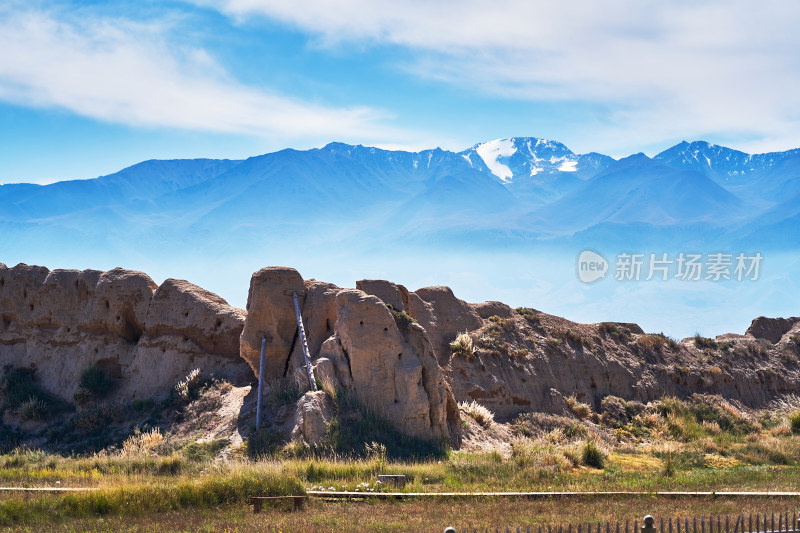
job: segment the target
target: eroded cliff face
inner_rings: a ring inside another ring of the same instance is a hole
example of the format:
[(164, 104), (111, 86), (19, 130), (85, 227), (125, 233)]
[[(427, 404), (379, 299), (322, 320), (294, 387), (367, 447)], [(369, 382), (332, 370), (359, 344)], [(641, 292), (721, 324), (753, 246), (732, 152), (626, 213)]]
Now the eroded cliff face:
[[(526, 412), (547, 412), (571, 416), (567, 401), (570, 396), (597, 409), (607, 395), (645, 402), (666, 395), (716, 394), (752, 407), (762, 407), (780, 396), (800, 393), (800, 318), (757, 318), (744, 335), (726, 334), (713, 339), (691, 338), (678, 342), (659, 335), (647, 335), (636, 324), (578, 324), (531, 309), (513, 309), (500, 302), (465, 303), (446, 287), (429, 287), (413, 291), (384, 280), (360, 280), (354, 290), (304, 278), (294, 268), (270, 267), (254, 272), (249, 289), (247, 311), (231, 307), (221, 298), (184, 280), (167, 279), (158, 287), (145, 273), (116, 269), (107, 272), (56, 270), (20, 264), (10, 269), (0, 263), (0, 360), (3, 366), (36, 368), (40, 385), (49, 392), (71, 402), (85, 370), (95, 365), (116, 380), (115, 399), (129, 400), (164, 397), (193, 369), (243, 383), (254, 383), (258, 372), (262, 337), (267, 339), (265, 370), (267, 392), (292, 384), (308, 388), (293, 299), (296, 293), (303, 318), (313, 371), (327, 391), (337, 389), (352, 395), (371, 410), (383, 415), (401, 432), (414, 436), (457, 443), (461, 426), (457, 402), (475, 400), (490, 409), (501, 422)], [(337, 416), (329, 394), (308, 392), (293, 405), (277, 406), (265, 421), (292, 438), (318, 445), (325, 438), (328, 424)], [(247, 418), (243, 426), (251, 424), (253, 414), (245, 407), (229, 415)]]
[(248, 368), (239, 357), (239, 338), (244, 322), (245, 312), (230, 306), (221, 298), (186, 281), (168, 279), (159, 288), (145, 273), (120, 269), (103, 272), (91, 270), (54, 270), (21, 264), (11, 268), (0, 264), (0, 358), (3, 366), (35, 367), (41, 387), (70, 402), (80, 383), (82, 374), (95, 364), (119, 383), (114, 396), (122, 400), (163, 397), (193, 369), (199, 368), (203, 374), (242, 378)]

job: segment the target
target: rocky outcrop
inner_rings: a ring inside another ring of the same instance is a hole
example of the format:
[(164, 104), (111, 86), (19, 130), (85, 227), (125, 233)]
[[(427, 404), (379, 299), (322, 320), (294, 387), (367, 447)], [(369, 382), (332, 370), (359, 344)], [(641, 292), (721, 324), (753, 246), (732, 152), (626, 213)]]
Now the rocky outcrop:
[(493, 411), (499, 420), (509, 420), (521, 413), (538, 411), (564, 415), (564, 399), (571, 396), (597, 410), (605, 396), (618, 396), (630, 401), (646, 402), (668, 395), (686, 397), (694, 393), (716, 394), (755, 407), (765, 406), (779, 396), (800, 392), (800, 376), (797, 371), (800, 360), (800, 345), (788, 342), (770, 351), (750, 336), (725, 335), (697, 345), (692, 337), (679, 344), (661, 335), (645, 335), (637, 325), (624, 323), (580, 324), (539, 312), (523, 316), (514, 311), (508, 319), (492, 313), (478, 330), (469, 332), (475, 347), (474, 352), (455, 352), (446, 371), (457, 401), (477, 401)]
[(447, 391), (444, 380), (424, 330), (418, 324), (409, 323), (399, 327), (384, 303), (378, 298), (357, 290), (342, 290), (336, 298), (337, 319), (335, 337), (349, 363), (349, 375), (355, 394), (365, 405), (384, 415), (400, 429), (409, 434), (425, 438), (450, 439), (447, 417)]
[(795, 326), (800, 324), (800, 317), (780, 318), (769, 318), (762, 316), (753, 320), (749, 328), (747, 329), (746, 334), (758, 339), (765, 339), (774, 344), (780, 342), (781, 338)]
[(457, 298), (449, 287), (439, 286), (420, 288), (409, 296), (408, 314), (420, 323), (427, 332), (438, 360), (442, 366), (446, 366), (450, 355), (449, 345), (460, 332), (476, 330), (483, 323), (481, 318), (469, 304)]
[[(405, 433), (429, 439), (451, 439), (451, 428), (457, 428), (458, 412), (438, 364), (426, 332), (419, 324), (409, 322), (399, 326), (389, 309), (389, 305), (397, 312), (404, 311), (408, 298), (408, 290), (385, 281), (361, 280), (357, 285), (382, 297), (372, 296), (359, 289), (341, 289), (331, 284), (310, 280), (304, 283), (298, 272), (291, 269), (271, 267), (255, 273), (251, 281), (247, 316), (240, 346), (241, 353), (257, 373), (261, 336), (266, 335), (268, 339), (265, 362), (265, 376), (304, 386), (303, 380), (305, 361), (302, 355), (291, 293), (297, 290), (315, 376), (327, 387), (339, 388), (353, 394), (368, 408), (380, 413)], [(307, 436), (306, 422), (297, 422), (294, 434), (303, 436), (307, 443), (318, 439)], [(297, 419), (307, 420), (311, 415), (307, 414)]]
[[(509, 420), (521, 413), (541, 411), (570, 416), (569, 397), (599, 410), (605, 397), (617, 396), (629, 401), (645, 402), (667, 395), (715, 394), (758, 408), (783, 395), (800, 393), (800, 318), (756, 318), (745, 335), (721, 335), (714, 340), (689, 338), (679, 343), (660, 335), (646, 335), (635, 323), (578, 324), (528, 308), (513, 309), (499, 301), (468, 305), (446, 287), (427, 287), (410, 293), (404, 286), (381, 280), (360, 280), (356, 289), (342, 289), (332, 284), (303, 278), (295, 269), (280, 267), (261, 268), (251, 279), (247, 312), (229, 306), (222, 298), (184, 280), (168, 279), (158, 286), (145, 273), (120, 269), (97, 271), (54, 270), (21, 264), (11, 269), (0, 263), (0, 361), (11, 366), (35, 366), (41, 387), (69, 401), (73, 398), (84, 371), (96, 365), (115, 380), (115, 400), (164, 396), (192, 370), (249, 383), (258, 373), (261, 339), (266, 338), (267, 395), (284, 398), (266, 409), (275, 429), (312, 445), (321, 444), (336, 410), (326, 390), (339, 389), (358, 399), (363, 406), (384, 416), (401, 432), (423, 438), (457, 441), (461, 426), (457, 401), (477, 401), (494, 412), (498, 421)], [(296, 395), (310, 388), (292, 298), (296, 292), (304, 324), (313, 372), (325, 390)], [(468, 336), (451, 345), (461, 332)]]
[(333, 406), (331, 400), (324, 391), (306, 392), (297, 403), (292, 436), (293, 440), (301, 440), (312, 446), (321, 445), (326, 435), (328, 427), (333, 417)]
[(298, 332), (293, 297), (293, 293), (298, 293), (298, 300), (301, 305), (304, 299), (305, 287), (303, 278), (295, 269), (283, 267), (266, 267), (253, 274), (249, 288), (247, 306), (248, 318), (245, 322), (240, 344), (240, 354), (258, 376), (262, 338), (266, 338), (265, 361), (265, 379), (278, 379), (286, 376), (289, 368), (289, 359), (297, 343)]
[(388, 306), (392, 306), (396, 311), (401, 312), (406, 310), (408, 306), (409, 296), (409, 292), (404, 286), (383, 280), (361, 280), (356, 282), (356, 288), (370, 295), (376, 296)]
[(54, 270), (21, 264), (11, 268), (0, 265), (0, 358), (5, 366), (36, 366), (39, 381), (46, 390), (70, 401), (80, 383), (81, 375), (91, 366), (98, 365), (117, 381), (115, 399), (152, 397), (167, 394), (178, 381), (194, 368), (200, 368), (203, 373), (244, 377), (243, 365), (238, 357), (238, 340), (244, 321), (244, 312), (233, 308), (216, 295), (182, 280), (168, 280), (159, 288), (145, 273), (120, 269), (103, 272), (91, 270)]

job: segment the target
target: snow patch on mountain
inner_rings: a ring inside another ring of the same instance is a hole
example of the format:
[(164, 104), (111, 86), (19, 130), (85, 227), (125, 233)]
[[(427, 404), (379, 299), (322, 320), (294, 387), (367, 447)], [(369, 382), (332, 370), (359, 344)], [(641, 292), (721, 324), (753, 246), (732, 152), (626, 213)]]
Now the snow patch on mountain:
[(577, 171), (577, 167), (578, 161), (576, 160), (567, 160), (565, 159), (558, 168), (559, 171), (564, 172), (573, 172)]
[(497, 161), (501, 157), (510, 157), (516, 152), (516, 148), (512, 139), (498, 139), (481, 144), (476, 147), (476, 151), (493, 174), (505, 182), (508, 182), (513, 177), (513, 173), (509, 167)]

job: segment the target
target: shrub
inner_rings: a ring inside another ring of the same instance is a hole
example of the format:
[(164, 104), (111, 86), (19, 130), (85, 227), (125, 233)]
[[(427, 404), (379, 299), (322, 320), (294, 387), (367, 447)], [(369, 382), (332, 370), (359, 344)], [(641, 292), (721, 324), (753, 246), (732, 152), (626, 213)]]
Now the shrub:
[(73, 395), (73, 401), (77, 404), (82, 406), (87, 404), (94, 400), (94, 395), (87, 389), (82, 386), (78, 387)]
[(800, 411), (796, 411), (789, 415), (789, 421), (791, 430), (793, 434), (800, 434)]
[(693, 342), (696, 347), (702, 349), (717, 349), (719, 345), (715, 340), (701, 336), (698, 332), (693, 338)]
[(396, 324), (400, 327), (407, 327), (411, 324), (416, 322), (413, 318), (404, 311), (399, 311), (394, 308), (391, 304), (386, 304), (389, 310), (395, 320)]
[(673, 477), (677, 469), (676, 460), (675, 455), (671, 452), (667, 452), (663, 458), (663, 462), (662, 475), (666, 477)]
[(590, 347), (592, 344), (592, 339), (581, 334), (569, 328), (555, 328), (552, 332), (555, 337), (565, 339), (574, 345)]
[(600, 469), (604, 467), (606, 455), (605, 453), (594, 440), (586, 440), (581, 449), (581, 457), (582, 461), (585, 465)]
[(624, 342), (630, 342), (632, 339), (632, 334), (629, 328), (610, 322), (603, 322), (598, 325), (598, 333), (609, 336), (616, 340)]
[(47, 407), (46, 403), (31, 395), (28, 399), (20, 403), (16, 408), (16, 412), (19, 417), (24, 420), (41, 420), (45, 418), (47, 411)]
[(677, 348), (677, 343), (672, 339), (661, 333), (656, 334), (646, 334), (638, 336), (635, 341), (635, 346), (646, 352), (654, 353), (656, 352), (660, 352), (665, 346), (671, 349)]
[[(269, 382), (268, 389), (273, 400), (282, 405), (294, 405), (302, 395), (300, 388), (294, 379), (274, 379)], [(318, 385), (325, 385), (321, 383)]]
[(362, 456), (365, 452), (364, 444), (374, 442), (385, 445), (388, 457), (400, 459), (416, 459), (447, 456), (447, 448), (444, 442), (427, 440), (402, 433), (386, 418), (363, 404), (352, 394), (336, 388), (331, 396), (336, 412), (329, 426), (322, 445), (318, 452), (330, 452), (342, 456)]
[(101, 403), (82, 410), (72, 418), (72, 424), (76, 431), (86, 435), (94, 433), (107, 428), (110, 423), (118, 423), (123, 421), (124, 410), (120, 403)]
[(200, 369), (194, 369), (181, 381), (175, 386), (175, 390), (179, 397), (184, 400), (188, 400), (198, 388), (200, 384)]
[(227, 439), (213, 439), (206, 441), (195, 441), (188, 444), (181, 450), (181, 454), (190, 461), (201, 462), (208, 461), (214, 459), (220, 451), (226, 447), (229, 442)]
[(155, 452), (156, 448), (163, 444), (164, 440), (159, 428), (156, 427), (147, 432), (142, 432), (136, 427), (134, 434), (130, 436), (125, 440), (121, 451), (121, 455), (126, 456), (133, 456), (148, 455)]
[(463, 402), (459, 402), (459, 409), (472, 417), (477, 423), (486, 428), (488, 428), (494, 421), (494, 414), (484, 406), (473, 400), (471, 403)]
[(282, 442), (278, 434), (266, 427), (262, 427), (257, 432), (254, 428), (246, 440), (246, 448), (248, 457), (254, 460), (262, 459), (265, 457), (275, 455), (281, 446)]
[(113, 381), (108, 374), (96, 365), (92, 365), (82, 373), (80, 381), (82, 387), (91, 393), (96, 396), (101, 397), (108, 393), (113, 388)]
[(474, 355), (475, 349), (473, 341), (470, 335), (466, 331), (459, 334), (454, 341), (450, 345), (451, 352), (456, 356), (461, 356), (469, 359)]
[(497, 325), (502, 331), (509, 332), (515, 330), (513, 322), (508, 319), (504, 318), (495, 315), (491, 315), (488, 320), (493, 324)]
[(569, 406), (574, 415), (580, 419), (586, 419), (592, 412), (592, 411), (589, 405), (578, 401), (575, 396), (571, 396), (566, 399), (567, 406)]
[[(73, 409), (73, 407), (63, 400), (39, 387), (36, 382), (36, 370), (31, 367), (14, 367), (7, 364), (4, 368), (4, 376), (0, 384), (0, 390), (3, 394), (5, 407), (9, 407), (17, 411), (22, 404), (27, 404), (24, 409), (26, 416), (34, 415), (38, 417), (50, 416)], [(35, 398), (35, 402), (30, 401)], [(37, 402), (41, 404), (33, 405)]]
[(616, 396), (608, 395), (602, 399), (600, 407), (601, 417), (602, 422), (609, 426), (618, 428), (624, 426), (631, 421), (632, 417), (638, 414), (632, 403), (629, 407), (628, 402)]

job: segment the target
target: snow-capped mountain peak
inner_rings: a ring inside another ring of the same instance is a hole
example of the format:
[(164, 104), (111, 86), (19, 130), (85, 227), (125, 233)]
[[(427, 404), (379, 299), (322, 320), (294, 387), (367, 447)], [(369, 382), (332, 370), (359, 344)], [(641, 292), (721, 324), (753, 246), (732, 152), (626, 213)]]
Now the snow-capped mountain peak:
[(476, 145), (474, 149), (492, 173), (503, 181), (508, 183), (513, 177), (513, 173), (509, 167), (498, 160), (502, 157), (509, 158), (515, 154), (517, 150), (513, 139), (506, 139), (499, 139)]

